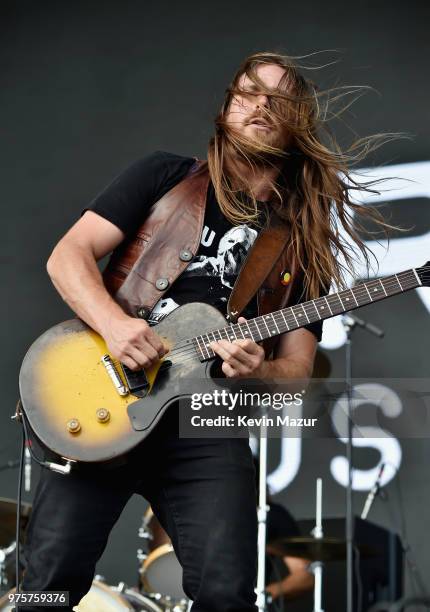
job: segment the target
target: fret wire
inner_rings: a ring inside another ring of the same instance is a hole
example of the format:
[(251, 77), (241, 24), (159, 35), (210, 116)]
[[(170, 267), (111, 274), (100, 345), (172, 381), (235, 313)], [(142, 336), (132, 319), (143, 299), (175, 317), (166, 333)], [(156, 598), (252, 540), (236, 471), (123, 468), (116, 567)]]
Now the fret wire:
[[(289, 331), (301, 325), (297, 322), (296, 316), (295, 318), (294, 312), (292, 317), (290, 314), (289, 324), (288, 321), (287, 317), (288, 315), (288, 311), (292, 312), (292, 307), (287, 308), (289, 309), (284, 309), (283, 311), (279, 311), (281, 314), (285, 322), (288, 331)], [(277, 313), (272, 313), (275, 314)]]
[(253, 335), (251, 329), (250, 329), (248, 321), (246, 321), (246, 325), (247, 327), (251, 338), (253, 339)]
[(285, 309), (285, 311), (286, 315), (283, 316), (289, 316), (290, 326), (291, 324), (291, 329), (293, 329), (297, 326), (297, 322), (295, 318), (294, 313), (291, 313), (291, 307), (287, 308), (289, 309)]
[(349, 289), (351, 290), (349, 290), (352, 296), (353, 297), (357, 307), (358, 306), (359, 306), (358, 302), (353, 291), (352, 292), (352, 288)]
[(209, 334), (204, 334), (206, 335), (202, 335), (202, 340), (203, 338), (205, 348), (207, 353), (209, 357), (211, 349), (208, 345), (210, 341)]
[(385, 289), (384, 285), (382, 281), (383, 280), (379, 280), (381, 286), (386, 296), (388, 297), (386, 292)]
[(398, 278), (397, 274), (394, 275), (394, 276), (399, 284), (400, 288), (403, 290), (402, 286), (399, 279)]
[(318, 318), (319, 320), (320, 316), (317, 308), (315, 304), (315, 301), (317, 300), (312, 300), (310, 303), (314, 308), (316, 312)]
[(404, 271), (401, 272), (397, 274), (397, 276), (402, 277), (404, 276), (412, 278), (414, 278), (415, 274), (415, 269), (412, 268), (412, 269)]
[[(308, 323), (314, 322), (314, 316), (319, 320), (326, 318), (324, 313), (320, 312), (325, 310), (324, 302), (332, 316), (339, 313), (334, 313), (327, 298), (337, 297), (344, 311), (346, 309), (343, 299), (347, 301), (348, 294), (352, 295), (357, 308), (363, 305), (358, 300), (365, 299), (367, 303), (393, 295), (400, 292), (420, 286), (420, 281), (415, 270), (411, 269), (390, 276), (384, 279), (374, 279), (359, 284), (352, 288), (324, 296), (284, 309), (271, 313), (270, 317), (278, 333), (283, 333), (278, 324), (286, 327), (286, 332), (294, 328), (294, 324), (298, 327), (302, 327), (296, 315), (295, 308), (300, 307)], [(213, 356), (214, 352), (206, 345), (211, 341), (210, 334), (216, 342), (216, 333), (220, 339), (224, 338), (231, 340), (231, 335), (237, 340), (236, 331), (241, 333), (242, 338), (248, 337), (239, 323), (236, 329), (232, 326), (212, 331), (205, 335), (197, 336), (193, 339), (197, 345), (198, 352), (204, 358)], [(247, 328), (252, 339), (255, 340), (250, 324), (252, 321), (261, 340), (265, 339), (261, 329), (261, 323), (266, 327), (269, 337), (273, 335), (268, 326), (265, 318), (261, 316), (245, 322)], [(306, 308), (313, 306), (315, 313), (307, 312)], [(302, 315), (297, 312), (298, 317)], [(373, 288), (374, 293), (370, 293)]]
[[(378, 284), (378, 280), (380, 279), (375, 279), (373, 280), (368, 282), (367, 285), (367, 289), (370, 295), (375, 295), (375, 291), (376, 293), (379, 289)], [(369, 290), (369, 286), (372, 291), (372, 294), (370, 294)], [(379, 292), (378, 297), (380, 294)]]
[[(335, 293), (327, 295), (327, 300), (329, 304), (330, 304), (333, 315), (337, 315), (344, 311), (344, 309), (341, 301), (338, 297), (336, 293)], [(337, 297), (341, 305), (341, 310), (339, 311), (336, 310), (339, 306), (337, 302), (334, 305), (334, 298), (335, 298)]]
[(307, 320), (309, 324), (310, 322), (310, 321), (305, 309), (303, 303), (299, 305), (301, 306)]
[(333, 312), (332, 311), (329, 303), (326, 296), (324, 296), (324, 298), (331, 314), (333, 315)]
[(281, 333), (276, 323), (276, 320), (274, 316), (274, 312), (273, 314), (272, 312), (270, 316), (274, 323), (278, 333), (279, 334)]
[(270, 337), (272, 335), (268, 327), (264, 317), (261, 317), (267, 329), (269, 336)]
[(245, 337), (243, 333), (242, 327), (241, 324), (236, 324), (236, 330), (239, 334), (240, 332), (241, 338), (239, 339), (244, 339)]
[(337, 297), (338, 296), (341, 303), (342, 308), (344, 312), (348, 309), (349, 305), (345, 306), (345, 302), (349, 302), (349, 296), (347, 296), (348, 291), (347, 290), (343, 290), (343, 291), (337, 293)]
[(224, 338), (222, 339), (226, 339), (229, 340), (228, 332), (226, 328), (222, 328), (224, 329), (222, 330), (224, 333)]
[[(298, 319), (296, 317), (296, 320), (298, 320), (303, 321), (302, 320), (300, 317), (303, 315), (299, 312), (297, 312), (297, 315)], [(301, 305), (300, 304), (292, 307), (292, 311), (294, 311), (294, 309), (300, 308)], [(298, 324), (300, 326), (301, 326), (299, 322)], [(295, 315), (296, 316), (296, 313), (294, 313)]]
[[(320, 308), (321, 310), (325, 310), (326, 306), (323, 304), (321, 304)], [(318, 297), (316, 301), (323, 301), (324, 299), (324, 297), (320, 297), (319, 299)], [(317, 306), (317, 312), (319, 313), (319, 309)], [(320, 318), (324, 318), (323, 317), (319, 314)]]
[[(200, 343), (199, 338), (202, 338), (202, 336), (197, 336), (196, 339), (203, 358), (205, 357), (203, 349), (200, 347)], [(206, 347), (204, 345), (203, 343), (203, 345), (206, 350), (206, 352), (208, 352)]]
[[(363, 296), (360, 294), (362, 293), (360, 285), (359, 285), (352, 288), (353, 294), (357, 303), (357, 304), (359, 307), (364, 304), (360, 304), (360, 300)], [(367, 301), (368, 297), (368, 295), (366, 298)]]
[(363, 283), (363, 285), (362, 285), (366, 290), (370, 300), (372, 301), (372, 299), (369, 291), (367, 287), (367, 283)]
[(419, 277), (415, 268), (412, 269), (412, 270), (414, 274), (419, 285), (420, 286), (422, 286), (422, 283)]
[(259, 335), (260, 335), (260, 340), (263, 340), (263, 335), (262, 335), (258, 325), (255, 318), (254, 320), (253, 318), (253, 322)]
[(299, 328), (299, 324), (297, 318), (293, 309), (293, 307), (290, 307), (290, 310), (294, 317), (296, 323)]
[(341, 307), (344, 312), (345, 308), (340, 297), (340, 294), (338, 293), (333, 294), (331, 295), (335, 295), (339, 300)]
[[(402, 289), (405, 290), (405, 287), (410, 288), (420, 286), (420, 283), (417, 284), (416, 278), (412, 271), (406, 278), (401, 278), (402, 282)], [(397, 276), (402, 277), (402, 273)]]
[(280, 312), (284, 320), (285, 326), (286, 324), (287, 331), (289, 331), (289, 329), (290, 329), (286, 318), (284, 314), (284, 310), (280, 310)]

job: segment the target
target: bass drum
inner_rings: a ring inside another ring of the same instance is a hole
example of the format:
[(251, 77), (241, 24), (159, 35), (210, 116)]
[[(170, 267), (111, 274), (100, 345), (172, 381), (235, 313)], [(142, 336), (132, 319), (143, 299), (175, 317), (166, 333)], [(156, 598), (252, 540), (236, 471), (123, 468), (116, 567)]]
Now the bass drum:
[(164, 530), (150, 507), (146, 511), (144, 518), (144, 522), (147, 532), (149, 553), (141, 565), (140, 570), (140, 586), (143, 591), (147, 593), (156, 594), (182, 604), (187, 599), (182, 587), (182, 568), (175, 554), (170, 538)]
[[(94, 580), (91, 588), (78, 605), (72, 609), (76, 612), (163, 612), (163, 609), (150, 599), (132, 589), (124, 588), (111, 587), (97, 580)], [(0, 612), (11, 612), (14, 608), (14, 604), (10, 603), (8, 596), (16, 590), (14, 588), (0, 599)]]

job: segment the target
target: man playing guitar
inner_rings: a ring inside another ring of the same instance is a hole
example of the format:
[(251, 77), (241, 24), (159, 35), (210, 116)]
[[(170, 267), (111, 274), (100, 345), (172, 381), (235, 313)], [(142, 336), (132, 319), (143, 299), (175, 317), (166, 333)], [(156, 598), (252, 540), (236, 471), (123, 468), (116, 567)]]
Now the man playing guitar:
[[(345, 208), (350, 203), (347, 183), (349, 155), (323, 143), (319, 134), (324, 122), (322, 93), (298, 72), (290, 59), (276, 54), (260, 53), (247, 58), (234, 77), (216, 121), (216, 129), (208, 150), (208, 161), (204, 168), (210, 179), (205, 200), (203, 227), (196, 252), (180, 251), (179, 260), (190, 262), (173, 284), (164, 276), (151, 283), (151, 291), (160, 290), (160, 299), (145, 317), (128, 312), (115, 300), (96, 264), (110, 252), (114, 261), (133, 240), (141, 246), (163, 228), (164, 218), (147, 234), (135, 235), (157, 202), (194, 172), (195, 159), (163, 152), (154, 153), (130, 166), (99, 194), (53, 250), (46, 267), (54, 285), (71, 309), (106, 341), (110, 355), (133, 371), (150, 367), (165, 355), (166, 349), (154, 326), (178, 306), (191, 302), (208, 302), (226, 315), (227, 301), (246, 256), (265, 224), (276, 215), (288, 229), (297, 278), (301, 279), (289, 300), (294, 303), (318, 297), (320, 289), (328, 290), (332, 279), (341, 280), (340, 255), (349, 263), (348, 251), (332, 223), (333, 208), (348, 235), (364, 250)], [(254, 467), (247, 439), (239, 438), (186, 439), (178, 436), (177, 412), (170, 407), (146, 440), (113, 465), (86, 464), (65, 477), (43, 468), (35, 499), (26, 545), (27, 568), (22, 585), (23, 591), (69, 590), (71, 610), (91, 587), (97, 561), (103, 553), (109, 534), (128, 500), (136, 492), (146, 497), (171, 540), (183, 569), (184, 590), (193, 603), (192, 612), (255, 611), (256, 545), (256, 517)], [(317, 341), (322, 337), (320, 321), (280, 336), (271, 354), (251, 339), (220, 340), (209, 345), (221, 359), (225, 377), (307, 379), (311, 376)], [(239, 323), (256, 316), (262, 303), (252, 298), (240, 314)], [(279, 291), (287, 290), (293, 267), (286, 267), (279, 276)], [(183, 221), (176, 210), (179, 234)]]

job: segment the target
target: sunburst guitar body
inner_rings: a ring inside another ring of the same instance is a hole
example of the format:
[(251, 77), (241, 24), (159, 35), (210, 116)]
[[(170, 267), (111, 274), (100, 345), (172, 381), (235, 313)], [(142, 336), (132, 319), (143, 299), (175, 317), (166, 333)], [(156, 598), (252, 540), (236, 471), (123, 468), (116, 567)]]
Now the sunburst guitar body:
[(61, 457), (83, 462), (106, 462), (126, 453), (142, 441), (152, 430), (166, 409), (175, 400), (190, 394), (190, 380), (210, 378), (211, 363), (200, 359), (191, 337), (227, 324), (224, 318), (215, 308), (205, 304), (194, 303), (179, 307), (155, 327), (156, 331), (169, 351), (161, 361), (151, 368), (136, 374), (124, 368), (110, 356), (105, 341), (78, 318), (63, 322), (49, 329), (32, 344), (23, 361), (19, 379), (21, 400), (27, 421), (42, 444)]

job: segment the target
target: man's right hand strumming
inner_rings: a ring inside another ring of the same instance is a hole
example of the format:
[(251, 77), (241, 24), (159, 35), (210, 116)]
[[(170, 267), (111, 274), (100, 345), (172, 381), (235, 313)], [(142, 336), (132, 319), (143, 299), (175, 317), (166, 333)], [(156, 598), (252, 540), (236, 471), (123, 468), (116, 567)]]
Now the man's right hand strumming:
[(47, 270), (55, 287), (63, 299), (79, 317), (103, 337), (112, 357), (120, 361), (134, 371), (144, 367), (149, 367), (166, 353), (160, 338), (146, 321), (128, 316), (112, 298), (104, 285), (96, 262), (115, 249), (124, 239), (124, 233), (115, 225), (91, 211), (87, 211), (56, 245), (47, 263)]
[(160, 338), (150, 326), (145, 321), (126, 316), (122, 319), (113, 320), (106, 328), (103, 335), (110, 353), (113, 357), (134, 371), (144, 367), (148, 368), (162, 358), (166, 352)]

